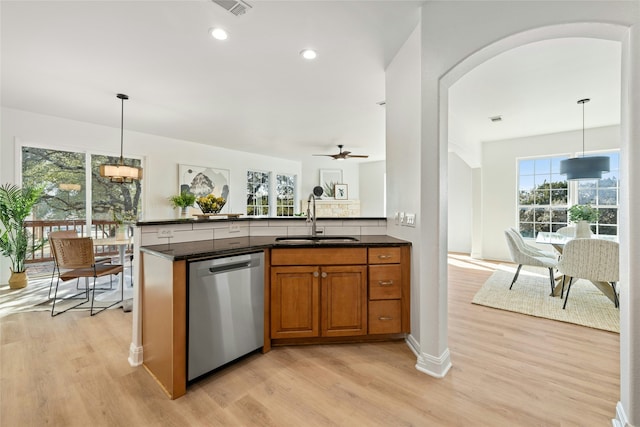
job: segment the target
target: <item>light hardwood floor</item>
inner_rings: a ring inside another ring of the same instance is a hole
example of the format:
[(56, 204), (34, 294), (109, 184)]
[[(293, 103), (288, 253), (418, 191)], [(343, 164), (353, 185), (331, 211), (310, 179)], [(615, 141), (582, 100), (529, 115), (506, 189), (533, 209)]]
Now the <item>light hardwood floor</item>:
[(131, 332), (131, 315), (120, 310), (109, 310), (91, 319), (86, 312), (70, 312), (52, 319), (46, 311), (15, 314), (1, 319), (0, 360), (0, 425), (4, 427), (23, 426), (461, 426), (609, 426), (619, 394), (619, 338), (618, 334), (472, 305), (471, 298), (491, 273), (491, 264), (452, 254), (449, 270), (449, 345), (454, 366), (444, 379), (436, 379), (414, 370), (415, 357), (404, 342), (290, 347), (276, 348), (266, 355), (255, 354), (192, 386), (184, 397), (171, 402), (142, 367), (131, 368), (126, 361)]

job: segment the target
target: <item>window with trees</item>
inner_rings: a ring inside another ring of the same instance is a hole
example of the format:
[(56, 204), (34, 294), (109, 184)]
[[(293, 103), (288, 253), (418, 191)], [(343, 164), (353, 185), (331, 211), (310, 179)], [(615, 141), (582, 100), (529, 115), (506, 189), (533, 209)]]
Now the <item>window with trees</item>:
[(567, 208), (575, 204), (590, 204), (598, 209), (600, 216), (598, 222), (592, 225), (592, 230), (597, 234), (617, 234), (617, 218), (619, 187), (619, 152), (614, 152), (596, 154), (610, 156), (611, 172), (603, 174), (602, 179), (583, 180), (571, 182), (566, 180), (566, 176), (560, 174), (560, 162), (569, 157), (565, 156), (545, 157), (530, 159), (522, 159), (518, 161), (518, 210), (519, 230), (524, 237), (534, 238), (539, 231), (555, 231), (560, 228), (568, 225)]
[(295, 192), (295, 175), (281, 174), (277, 174), (276, 179), (276, 216), (294, 216)]
[(269, 189), (270, 173), (268, 172), (254, 171), (247, 171), (247, 204), (246, 202), (247, 215), (256, 216), (269, 216)]
[[(142, 187), (139, 181), (128, 184), (115, 184), (99, 176), (99, 165), (106, 162), (116, 163), (120, 158), (60, 150), (23, 146), (22, 151), (22, 180), (24, 185), (44, 186), (44, 194), (40, 201), (33, 209), (33, 220), (40, 220), (77, 223), (85, 222), (88, 211), (91, 219), (91, 235), (97, 236), (96, 223), (105, 222), (135, 220), (141, 212), (141, 203)], [(127, 164), (141, 165), (140, 159), (126, 159)], [(86, 178), (89, 173), (91, 177), (89, 185)]]

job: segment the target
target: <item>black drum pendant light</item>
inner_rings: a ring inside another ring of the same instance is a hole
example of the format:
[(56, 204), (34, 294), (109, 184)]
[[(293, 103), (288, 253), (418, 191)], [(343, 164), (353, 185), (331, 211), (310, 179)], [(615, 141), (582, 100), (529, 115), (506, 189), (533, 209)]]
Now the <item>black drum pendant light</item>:
[(124, 94), (117, 94), (117, 98), (121, 100), (121, 151), (119, 160), (117, 164), (106, 164), (100, 165), (100, 176), (110, 179), (111, 182), (116, 183), (130, 183), (136, 180), (142, 179), (142, 168), (130, 166), (124, 164), (123, 149), (123, 117), (124, 101), (130, 98)]
[(610, 159), (606, 156), (595, 156), (585, 157), (585, 136), (584, 113), (584, 104), (590, 101), (590, 99), (582, 99), (576, 102), (583, 105), (583, 120), (582, 131), (583, 150), (582, 157), (569, 158), (560, 162), (560, 174), (567, 174), (567, 180), (596, 179), (600, 179), (603, 172), (609, 172), (610, 168)]

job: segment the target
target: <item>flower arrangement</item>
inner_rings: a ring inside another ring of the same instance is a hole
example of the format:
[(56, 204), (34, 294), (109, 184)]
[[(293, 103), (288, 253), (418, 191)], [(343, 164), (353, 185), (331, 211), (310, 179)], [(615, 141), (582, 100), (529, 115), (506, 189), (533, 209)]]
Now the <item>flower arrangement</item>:
[(573, 205), (568, 209), (569, 221), (576, 223), (579, 221), (586, 221), (590, 223), (593, 223), (597, 221), (599, 217), (599, 211), (595, 208), (588, 204), (586, 205)]
[(209, 195), (196, 198), (196, 202), (204, 214), (205, 213), (219, 213), (226, 203), (225, 199), (221, 197), (217, 197), (213, 194), (209, 194)]

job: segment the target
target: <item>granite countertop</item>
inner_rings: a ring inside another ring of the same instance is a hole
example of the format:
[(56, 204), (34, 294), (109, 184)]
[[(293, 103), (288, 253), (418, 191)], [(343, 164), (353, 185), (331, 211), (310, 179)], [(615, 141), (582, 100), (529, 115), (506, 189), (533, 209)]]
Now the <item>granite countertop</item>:
[(303, 248), (336, 247), (388, 246), (402, 246), (411, 245), (411, 242), (384, 235), (364, 235), (362, 236), (352, 236), (358, 241), (336, 242), (331, 241), (319, 243), (311, 241), (306, 242), (286, 243), (276, 241), (276, 236), (267, 236), (245, 237), (210, 240), (143, 246), (140, 251), (169, 259), (173, 261), (209, 258), (261, 251), (270, 248)]
[[(174, 224), (197, 223), (219, 221), (223, 222), (244, 221), (263, 221), (267, 222), (288, 221), (295, 221), (306, 222), (306, 217), (299, 216), (291, 217), (253, 217), (243, 216), (235, 218), (220, 217), (215, 219), (191, 217), (184, 218), (148, 220), (142, 220), (135, 223), (138, 226), (165, 225)], [(318, 217), (317, 221), (351, 221), (374, 220), (385, 220), (388, 218), (382, 217)]]

